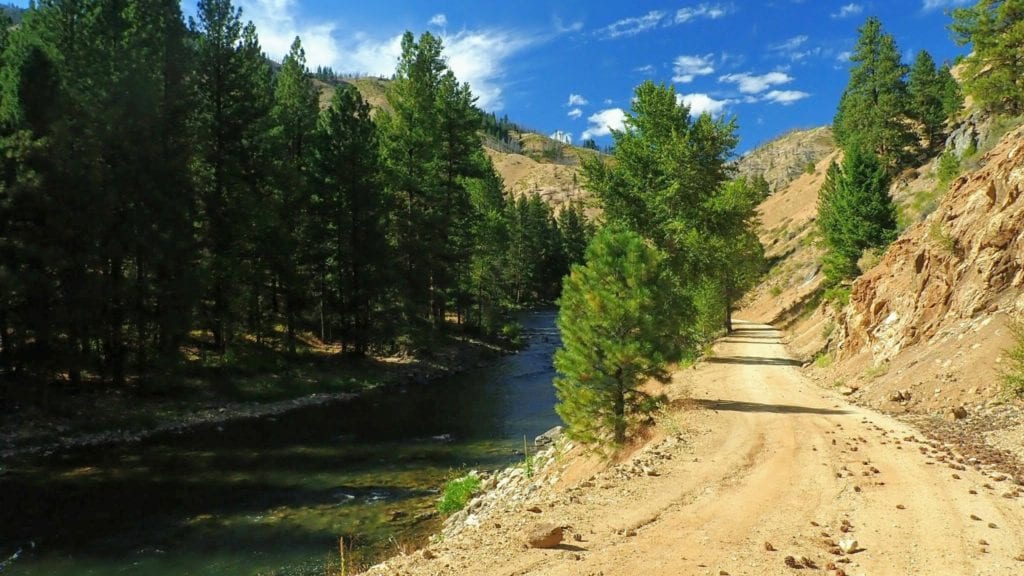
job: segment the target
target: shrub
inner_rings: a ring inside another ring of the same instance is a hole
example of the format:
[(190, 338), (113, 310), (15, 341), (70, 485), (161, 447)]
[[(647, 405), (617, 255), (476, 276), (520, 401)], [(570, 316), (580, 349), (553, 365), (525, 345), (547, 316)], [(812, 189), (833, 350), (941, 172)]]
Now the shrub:
[(944, 186), (957, 177), (960, 172), (960, 162), (955, 153), (950, 150), (946, 150), (939, 158), (937, 170), (937, 177), (940, 183)]
[(1005, 388), (1007, 392), (1019, 398), (1024, 398), (1024, 321), (1018, 320), (1011, 323), (1009, 328), (1014, 338), (1014, 343), (1012, 347), (1005, 351), (1008, 359), (1007, 366), (1002, 369), (1001, 377)]
[(450, 515), (464, 508), (471, 496), (480, 490), (481, 481), (478, 475), (472, 473), (463, 477), (450, 480), (446, 483), (441, 498), (436, 505), (439, 512), (445, 515)]

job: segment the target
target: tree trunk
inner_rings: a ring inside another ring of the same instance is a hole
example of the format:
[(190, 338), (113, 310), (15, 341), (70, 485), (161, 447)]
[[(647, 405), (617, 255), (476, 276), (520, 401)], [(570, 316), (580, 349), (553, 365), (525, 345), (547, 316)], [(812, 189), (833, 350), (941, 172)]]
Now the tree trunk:
[(625, 384), (621, 381), (622, 375), (621, 368), (617, 370), (616, 377), (617, 384), (613, 400), (614, 430), (614, 444), (619, 445), (625, 444), (626, 439), (625, 399)]

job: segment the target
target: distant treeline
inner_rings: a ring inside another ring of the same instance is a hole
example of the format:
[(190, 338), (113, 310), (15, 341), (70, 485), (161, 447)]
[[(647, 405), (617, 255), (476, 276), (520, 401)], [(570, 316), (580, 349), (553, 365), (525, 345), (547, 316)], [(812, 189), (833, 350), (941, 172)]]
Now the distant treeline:
[(538, 197), (511, 199), (480, 146), (480, 130), (488, 130), (467, 84), (460, 84), (445, 64), (439, 38), (405, 34), (401, 56), (387, 95), (390, 108), (374, 114), (355, 88), (341, 83), (325, 110), (298, 38), (280, 66), (271, 67), (258, 42), (256, 30), (228, 0), (200, 0), (194, 18), (185, 23), (178, 0), (39, 0), (18, 27), (0, 26), (0, 299), (0, 377), (19, 382), (124, 381), (173, 372), (189, 348), (223, 356), (246, 344), (291, 353), (306, 334), (353, 354), (430, 349), (452, 326), (485, 332), (501, 331), (510, 308), (554, 300), (570, 263), (580, 260), (591, 233), (580, 206), (571, 206), (557, 217)]

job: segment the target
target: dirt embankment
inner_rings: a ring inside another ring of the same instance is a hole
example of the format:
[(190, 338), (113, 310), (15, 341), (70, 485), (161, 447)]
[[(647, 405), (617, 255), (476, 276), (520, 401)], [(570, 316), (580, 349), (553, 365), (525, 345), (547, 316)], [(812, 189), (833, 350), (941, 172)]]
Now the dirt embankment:
[[(803, 376), (781, 343), (781, 333), (766, 325), (742, 324), (737, 332), (719, 343), (709, 361), (676, 373), (665, 391), (673, 401), (647, 442), (615, 462), (603, 464), (574, 450), (549, 458), (549, 465), (514, 491), (515, 496), (483, 505), (484, 495), (448, 529), (449, 536), (422, 550), (393, 558), (367, 572), (373, 575), (540, 575), (654, 574), (765, 575), (804, 573), (849, 574), (1012, 574), (1024, 570), (1024, 516), (1020, 487), (1006, 471), (959, 453), (952, 444), (928, 440), (914, 427), (867, 408), (851, 405), (838, 393), (820, 388)], [(562, 540), (537, 538), (540, 533), (561, 535)]]

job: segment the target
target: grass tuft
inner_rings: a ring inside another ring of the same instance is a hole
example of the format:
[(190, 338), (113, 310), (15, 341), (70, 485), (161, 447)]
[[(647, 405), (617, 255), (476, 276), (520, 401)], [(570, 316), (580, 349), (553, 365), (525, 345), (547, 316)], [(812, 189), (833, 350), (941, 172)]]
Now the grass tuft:
[(463, 477), (454, 479), (447, 482), (444, 488), (441, 499), (437, 502), (437, 508), (440, 513), (446, 515), (450, 515), (464, 508), (473, 494), (479, 491), (481, 486), (481, 479), (475, 474), (470, 474)]

